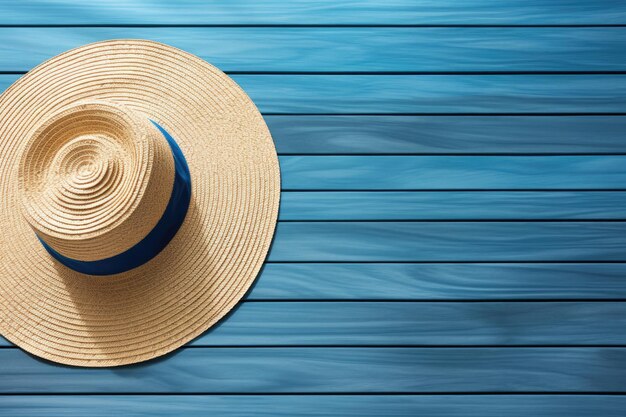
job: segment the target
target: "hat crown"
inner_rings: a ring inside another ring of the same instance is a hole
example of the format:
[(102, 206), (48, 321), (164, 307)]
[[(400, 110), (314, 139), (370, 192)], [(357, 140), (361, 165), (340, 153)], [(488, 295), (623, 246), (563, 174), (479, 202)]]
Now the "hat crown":
[(82, 261), (91, 261), (109, 258), (125, 251), (142, 240), (157, 223), (165, 210), (173, 187), (175, 167), (171, 151), (164, 137), (145, 115), (119, 103), (101, 101), (77, 102), (56, 112), (37, 127), (27, 143), (20, 162), (18, 178), (23, 215), (42, 241), (63, 256)]

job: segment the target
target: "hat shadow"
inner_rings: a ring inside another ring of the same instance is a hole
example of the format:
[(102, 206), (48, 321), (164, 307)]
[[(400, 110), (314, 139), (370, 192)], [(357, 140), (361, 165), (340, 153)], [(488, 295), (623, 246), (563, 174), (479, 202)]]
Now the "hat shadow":
[[(84, 285), (73, 285), (77, 279), (81, 279), (88, 280), (92, 279), (97, 280), (102, 284), (106, 279), (114, 279), (114, 276), (83, 276), (77, 277), (76, 273), (70, 270), (65, 266), (56, 260), (54, 260), (54, 266), (60, 276), (65, 284), (65, 288), (69, 294), (70, 299), (75, 300), (84, 300)], [(173, 351), (155, 358), (133, 364), (118, 366), (114, 365), (108, 368), (121, 374), (125, 374), (127, 369), (133, 369), (161, 362), (181, 352), (178, 348)], [(88, 323), (93, 320), (93, 309), (87, 307), (84, 303), (76, 302), (73, 306), (75, 312), (83, 323)], [(142, 291), (133, 294), (134, 304), (146, 306), (154, 304), (154, 291)], [(188, 216), (186, 227), (190, 230), (202, 230), (200, 219), (196, 216)], [(165, 274), (155, 274), (148, 278), (154, 280), (151, 284), (154, 289), (171, 278)], [(85, 326), (85, 331), (89, 336), (90, 341), (97, 344), (98, 337), (97, 328)], [(175, 310), (184, 308), (186, 302), (184, 297), (172, 297), (170, 302), (175, 303), (172, 307)], [(101, 350), (97, 353), (102, 362), (107, 360), (106, 346), (103, 345)], [(197, 204), (192, 194), (190, 202), (189, 211), (196, 210)], [(117, 295), (99, 294), (96, 298), (104, 298), (111, 297), (119, 299), (124, 296)], [(114, 359), (120, 355), (111, 354), (111, 359)], [(158, 259), (153, 258), (150, 262), (154, 261), (158, 262)], [(108, 311), (104, 311), (101, 315), (106, 315)], [(110, 309), (115, 314), (115, 308)]]
[[(137, 377), (137, 370), (152, 366), (171, 359), (193, 347), (188, 346), (199, 339), (218, 331), (225, 322), (241, 308), (242, 303), (240, 301), (207, 330), (186, 344), (167, 353), (145, 361), (124, 365), (115, 365), (105, 368), (121, 376)], [(72, 284), (72, 280), (77, 280), (76, 274), (72, 270), (69, 274), (67, 267), (55, 260), (54, 265), (58, 272), (65, 282), (65, 286), (71, 298), (75, 299), (85, 291)], [(258, 285), (259, 277), (265, 269), (265, 262), (264, 262), (254, 280), (243, 296), (241, 300), (245, 300), (255, 289)], [(93, 310), (87, 309), (78, 302), (74, 307), (76, 312), (83, 322), (88, 322), (87, 317), (89, 313), (93, 314)], [(147, 291), (139, 294), (136, 304), (149, 306), (153, 292)], [(198, 216), (190, 216), (186, 221), (191, 222), (186, 226), (194, 230), (201, 230), (203, 226)], [(90, 341), (97, 341), (97, 329), (87, 327), (85, 332), (89, 334)], [(169, 278), (163, 274), (157, 274), (149, 279), (156, 279), (155, 286)], [(98, 354), (102, 361), (107, 361), (105, 346)], [(174, 302), (179, 303), (183, 307), (185, 302), (184, 297), (174, 297)], [(197, 204), (192, 195), (190, 203), (190, 210), (196, 210)], [(264, 261), (267, 261), (274, 242), (273, 237)], [(56, 364), (45, 359), (37, 358), (39, 360), (61, 366), (73, 366)], [(98, 276), (94, 278), (101, 280), (106, 280), (108, 276)], [(79, 279), (94, 279), (93, 277), (83, 277)], [(111, 355), (111, 359), (115, 359), (115, 355)], [(98, 366), (90, 369), (100, 369)], [(274, 236), (276, 231), (275, 227)]]

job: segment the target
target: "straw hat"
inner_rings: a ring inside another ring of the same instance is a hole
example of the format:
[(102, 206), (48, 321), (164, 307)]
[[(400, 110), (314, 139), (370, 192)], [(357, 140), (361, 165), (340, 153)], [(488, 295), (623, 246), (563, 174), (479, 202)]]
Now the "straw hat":
[(255, 105), (233, 80), (200, 58), (166, 45), (144, 40), (116, 40), (92, 44), (68, 51), (43, 63), (15, 82), (0, 98), (0, 334), (32, 354), (57, 362), (80, 366), (115, 366), (148, 360), (174, 350), (204, 332), (232, 309), (250, 287), (269, 249), (277, 217), (280, 188), (278, 160), (269, 131)]

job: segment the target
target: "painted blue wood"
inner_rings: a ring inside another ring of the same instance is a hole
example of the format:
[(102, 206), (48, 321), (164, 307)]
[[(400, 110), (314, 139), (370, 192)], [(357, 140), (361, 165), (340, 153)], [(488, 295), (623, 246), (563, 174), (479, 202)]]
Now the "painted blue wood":
[(109, 417), (113, 415), (122, 415), (126, 417), (203, 417), (214, 415), (225, 417), (248, 417), (254, 415), (285, 417), (301, 416), (306, 417), (411, 417), (421, 415), (436, 417), (526, 417), (530, 416), (571, 417), (623, 417), (623, 411), (626, 406), (626, 397), (613, 395), (570, 395), (566, 396), (540, 395), (392, 395), (242, 395), (233, 396), (217, 395), (176, 395), (158, 396), (134, 395), (62, 396), (45, 395), (41, 396), (0, 396), (0, 417), (39, 417), (43, 415), (50, 417)]
[(618, 302), (589, 303), (571, 302), (543, 302), (513, 303), (505, 302), (467, 303), (363, 302), (359, 303), (292, 302), (288, 303), (245, 303), (229, 319), (191, 343), (195, 346), (244, 345), (455, 345), (616, 345), (626, 345), (626, 303)]
[(626, 153), (626, 117), (622, 116), (440, 116), (286, 116), (268, 115), (265, 119), (270, 129), (279, 154), (426, 154), (569, 154), (574, 153), (597, 154)]
[(621, 222), (402, 222), (292, 222), (278, 224), (274, 242), (268, 260), (276, 262), (310, 262), (331, 261), (336, 262), (451, 261), (626, 261), (626, 223)]
[(265, 265), (247, 299), (252, 300), (311, 299), (334, 300), (340, 299), (361, 300), (365, 299), (388, 300), (408, 299), (413, 300), (493, 300), (562, 299), (626, 299), (626, 264), (589, 263), (565, 263), (534, 264), (530, 263), (452, 263), (430, 264), (426, 263), (412, 264), (359, 264), (353, 263), (313, 264), (271, 263)]
[(384, 303), (303, 303), (246, 303), (226, 321), (190, 344), (194, 346), (245, 345), (456, 345), (569, 345), (626, 345), (626, 303), (617, 302), (591, 303), (508, 303), (504, 302), (470, 303), (422, 303), (406, 302)]
[(626, 192), (588, 191), (525, 192), (521, 191), (485, 191), (405, 192), (399, 191), (387, 192), (383, 191), (375, 192), (358, 191), (350, 192), (332, 191), (306, 192), (288, 191), (282, 193), (279, 220), (287, 221), (368, 220), (545, 220), (555, 219), (564, 220), (589, 219), (626, 219)]
[(270, 129), (279, 154), (409, 154), (413, 153), (430, 154), (550, 153), (557, 154), (582, 153), (626, 153), (626, 118), (622, 116), (431, 116), (270, 116), (264, 117)]
[(384, 114), (409, 113), (443, 114), (450, 113), (597, 113), (626, 112), (626, 75), (440, 75), (420, 76), (322, 75), (239, 75), (234, 77), (252, 98), (263, 113), (292, 113), (329, 114), (376, 113)]
[[(226, 319), (189, 344), (193, 346), (329, 346), (413, 346), (457, 346), (490, 345), (514, 346), (523, 345), (558, 346), (573, 345), (626, 345), (626, 302), (377, 302), (248, 302), (242, 304)], [(11, 346), (6, 340), (2, 340), (0, 346)]]
[[(170, 395), (177, 393), (355, 393), (626, 392), (626, 348), (568, 348), (573, 345), (624, 345), (624, 303), (610, 300), (626, 298), (625, 263), (526, 263), (537, 261), (626, 261), (626, 222), (523, 222), (519, 220), (624, 220), (624, 193), (567, 191), (517, 192), (284, 192), (281, 220), (272, 254), (247, 300), (283, 300), (279, 302), (246, 302), (218, 326), (186, 348), (155, 362), (118, 369), (73, 369), (37, 360), (12, 347), (0, 348), (0, 393), (92, 393), (96, 396), (0, 396), (0, 415), (207, 415), (438, 415), (442, 416), (497, 415), (622, 415), (626, 396), (574, 395), (396, 395), (382, 396)], [(415, 27), (421, 25), (601, 25), (626, 23), (626, 7), (619, 1), (556, 0), (551, 2), (515, 0), (498, 4), (485, 0), (454, 1), (334, 2), (323, 0), (283, 2), (238, 0), (208, 4), (199, 0), (94, 2), (28, 0), (0, 5), (0, 25), (106, 25), (110, 27), (0, 27), (0, 71), (24, 71), (60, 51), (93, 40), (124, 37), (151, 37), (189, 50), (230, 72), (342, 72), (346, 75), (233, 75), (264, 112), (281, 154), (517, 154), (626, 153), (623, 115), (589, 115), (596, 113), (626, 113), (626, 75), (605, 73), (625, 70), (623, 27)], [(286, 189), (354, 190), (459, 189), (624, 189), (623, 156), (477, 157), (297, 157), (281, 157)], [(533, 72), (606, 72), (586, 75), (411, 75), (406, 72)], [(212, 345), (426, 345), (430, 348), (372, 347), (249, 348), (201, 347)], [(437, 348), (441, 345), (560, 345), (552, 348)], [(425, 261), (524, 261), (519, 263), (375, 263)], [(409, 25), (413, 27), (296, 27), (300, 25)], [(115, 25), (199, 25), (207, 27), (119, 27)], [(0, 91), (6, 88), (17, 76), (0, 74)], [(296, 25), (292, 27), (231, 27), (227, 25)], [(396, 300), (392, 302), (327, 302), (331, 300)], [(384, 220), (392, 222), (331, 222), (327, 220)], [(395, 71), (405, 75), (347, 75)], [(458, 220), (518, 220), (513, 222), (462, 222)], [(162, 396), (128, 396), (140, 392), (169, 394)], [(434, 220), (438, 222), (396, 222), (392, 220)], [(491, 302), (442, 302), (455, 299)]]
[[(461, 113), (541, 113), (545, 114), (564, 113), (601, 113), (626, 112), (626, 75), (606, 75), (237, 75), (233, 77), (251, 97), (263, 113), (298, 114), (378, 114), (417, 113), (438, 114)], [(0, 75), (0, 91), (8, 88), (20, 75)]]
[(423, 393), (560, 392), (626, 392), (626, 348), (185, 348), (159, 360), (120, 368), (71, 368), (36, 359), (17, 349), (0, 349), (0, 393), (99, 393), (321, 393)]
[(129, 38), (149, 39), (172, 45), (197, 55), (225, 71), (263, 72), (268, 71), (318, 72), (370, 72), (409, 71), (417, 72), (524, 71), (626, 71), (626, 27), (585, 28), (326, 28), (216, 28), (212, 27), (158, 28), (126, 28), (116, 27), (72, 28), (0, 28), (0, 71), (26, 71), (43, 61), (67, 50), (89, 43), (109, 39)]
[(207, 3), (201, 0), (180, 0), (175, 3), (165, 0), (153, 0), (148, 3), (138, 0), (99, 2), (84, 2), (76, 0), (28, 0), (0, 4), (0, 24), (100, 24), (227, 24), (403, 24), (407, 25), (422, 24), (613, 24), (626, 23), (626, 8), (621, 1), (613, 0), (601, 0), (597, 1), (575, 0), (532, 1), (514, 0), (498, 3), (487, 0), (456, 1), (448, 0), (434, 2), (426, 0), (396, 0), (392, 2), (381, 2), (373, 0), (355, 0), (348, 2), (337, 2), (330, 0), (295, 0), (288, 2), (273, 0), (238, 0)]
[(614, 156), (387, 156), (280, 156), (282, 190), (459, 190), (478, 189), (482, 190), (549, 189), (624, 189), (626, 185), (626, 156)]

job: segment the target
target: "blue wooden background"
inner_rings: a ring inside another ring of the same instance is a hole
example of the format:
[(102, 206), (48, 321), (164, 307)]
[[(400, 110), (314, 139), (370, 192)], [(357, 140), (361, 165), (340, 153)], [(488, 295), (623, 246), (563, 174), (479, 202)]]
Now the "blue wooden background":
[(109, 2), (28, 0), (0, 2), (0, 91), (42, 60), (75, 46), (110, 38), (149, 38), (196, 53), (231, 74), (253, 98), (267, 119), (279, 152), (283, 178), (282, 206), (275, 242), (258, 282), (237, 309), (222, 323), (172, 355), (144, 364), (114, 369), (71, 368), (36, 359), (0, 339), (0, 416), (389, 416), (624, 416), (626, 401), (626, 2), (615, 0), (390, 0), (250, 0), (218, 1), (117, 0)]

